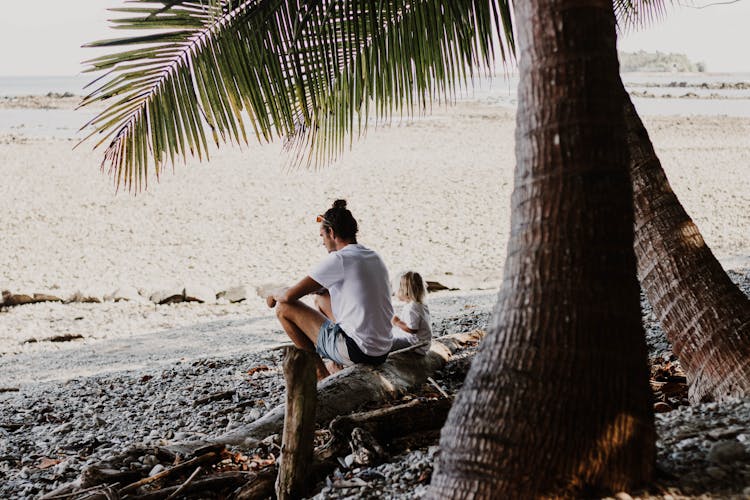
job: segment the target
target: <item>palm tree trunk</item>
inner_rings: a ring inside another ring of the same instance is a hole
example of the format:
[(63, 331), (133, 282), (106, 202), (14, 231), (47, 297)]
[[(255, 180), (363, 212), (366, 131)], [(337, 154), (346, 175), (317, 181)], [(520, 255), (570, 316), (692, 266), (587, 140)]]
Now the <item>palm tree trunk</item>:
[(635, 248), (641, 285), (690, 382), (689, 397), (694, 402), (750, 395), (750, 300), (729, 278), (672, 190), (647, 133), (626, 91), (622, 88), (635, 210)]
[(611, 1), (531, 0), (515, 3), (520, 56), (519, 104), (517, 113), (515, 189), (512, 198), (512, 227), (503, 281), (491, 327), (441, 434), (441, 450), (433, 477), (431, 498), (532, 498), (542, 496), (586, 496), (632, 488), (651, 479), (655, 455), (653, 416), (647, 377), (647, 355), (640, 315), (633, 243), (633, 212), (623, 117), (619, 104), (614, 18)]

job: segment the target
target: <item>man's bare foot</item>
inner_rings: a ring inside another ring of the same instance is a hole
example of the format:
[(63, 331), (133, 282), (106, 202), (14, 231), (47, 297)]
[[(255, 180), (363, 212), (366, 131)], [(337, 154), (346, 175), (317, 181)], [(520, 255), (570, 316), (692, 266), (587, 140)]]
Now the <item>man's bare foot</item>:
[(343, 366), (331, 360), (326, 360), (325, 362), (325, 366), (328, 371), (331, 375), (343, 370)]

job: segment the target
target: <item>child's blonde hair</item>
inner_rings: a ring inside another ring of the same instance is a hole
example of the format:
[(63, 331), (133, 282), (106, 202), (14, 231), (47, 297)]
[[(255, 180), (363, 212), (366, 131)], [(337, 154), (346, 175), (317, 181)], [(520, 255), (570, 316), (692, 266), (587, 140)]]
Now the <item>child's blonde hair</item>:
[(421, 303), (423, 302), (426, 294), (426, 290), (424, 282), (420, 274), (412, 271), (407, 271), (401, 275), (399, 286), (399, 294), (410, 301)]

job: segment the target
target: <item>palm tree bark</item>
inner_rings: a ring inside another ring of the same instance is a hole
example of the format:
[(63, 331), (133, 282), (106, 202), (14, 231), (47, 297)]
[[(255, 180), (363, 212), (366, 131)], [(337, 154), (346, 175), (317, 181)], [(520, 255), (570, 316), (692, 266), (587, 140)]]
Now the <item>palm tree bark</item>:
[(587, 496), (632, 488), (650, 480), (655, 458), (655, 433), (647, 377), (647, 354), (641, 321), (633, 246), (633, 212), (623, 117), (620, 105), (614, 17), (610, 1), (530, 0), (516, 4), (520, 77), (516, 140), (517, 159), (511, 233), (503, 281), (490, 330), (441, 433), (441, 449), (431, 487), (431, 498), (531, 498), (543, 496)]
[(641, 285), (690, 382), (689, 397), (694, 402), (750, 395), (750, 300), (729, 278), (672, 190), (644, 126), (626, 91), (622, 88), (635, 210), (635, 249)]

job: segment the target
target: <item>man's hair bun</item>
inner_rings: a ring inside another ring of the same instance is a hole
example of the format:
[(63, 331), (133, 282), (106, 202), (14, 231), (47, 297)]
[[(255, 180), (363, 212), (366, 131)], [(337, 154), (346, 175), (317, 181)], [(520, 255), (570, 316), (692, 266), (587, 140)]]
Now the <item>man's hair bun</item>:
[(346, 200), (338, 199), (333, 202), (333, 206), (324, 213), (324, 218), (328, 225), (336, 234), (345, 239), (350, 240), (356, 243), (356, 234), (358, 231), (358, 225), (350, 211), (346, 208), (347, 204)]

